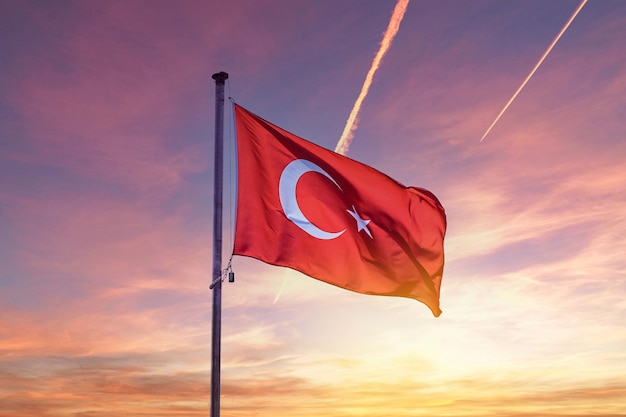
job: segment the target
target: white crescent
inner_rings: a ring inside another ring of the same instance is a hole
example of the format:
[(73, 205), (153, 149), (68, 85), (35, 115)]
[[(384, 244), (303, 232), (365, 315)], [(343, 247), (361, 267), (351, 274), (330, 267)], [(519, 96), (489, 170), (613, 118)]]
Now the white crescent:
[(330, 232), (322, 230), (310, 222), (301, 211), (296, 198), (296, 187), (299, 180), (302, 175), (308, 172), (316, 172), (321, 174), (330, 179), (341, 191), (341, 187), (337, 183), (327, 172), (317, 165), (307, 160), (297, 159), (288, 164), (284, 169), (281, 175), (279, 183), (279, 196), (281, 205), (287, 218), (304, 231), (315, 238), (326, 240), (335, 239), (345, 232), (345, 229), (338, 232)]

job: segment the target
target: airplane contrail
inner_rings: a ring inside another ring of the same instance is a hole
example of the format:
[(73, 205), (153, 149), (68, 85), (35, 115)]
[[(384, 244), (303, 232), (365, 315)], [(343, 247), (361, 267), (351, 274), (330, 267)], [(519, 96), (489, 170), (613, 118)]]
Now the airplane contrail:
[(482, 142), (517, 96), (531, 78), (550, 52), (577, 15), (588, 0), (582, 0), (577, 8), (561, 30), (549, 46), (535, 66), (520, 86), (500, 112), (494, 121), (489, 127), (480, 140)]
[(276, 294), (274, 299), (272, 303), (272, 306), (276, 304), (280, 298), (286, 286), (287, 282), (288, 278), (289, 279), (288, 275), (292, 272), (290, 270), (286, 270), (285, 273), (281, 286)]
[(392, 42), (398, 31), (409, 2), (409, 0), (398, 0), (393, 12), (388, 26), (383, 36), (380, 47), (373, 60), (372, 64), (366, 77), (360, 93), (355, 102), (351, 112), (348, 118), (342, 134), (335, 148), (335, 152), (344, 155), (346, 154), (357, 127), (358, 117), (362, 103), (367, 95), (375, 73), (379, 67), (382, 59), (390, 47)]

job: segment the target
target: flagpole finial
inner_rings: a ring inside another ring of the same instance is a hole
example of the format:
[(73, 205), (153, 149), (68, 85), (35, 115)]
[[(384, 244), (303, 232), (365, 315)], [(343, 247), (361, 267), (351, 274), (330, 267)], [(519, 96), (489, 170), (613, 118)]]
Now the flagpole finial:
[(224, 84), (225, 80), (229, 77), (228, 73), (222, 71), (212, 75), (212, 78), (219, 84)]

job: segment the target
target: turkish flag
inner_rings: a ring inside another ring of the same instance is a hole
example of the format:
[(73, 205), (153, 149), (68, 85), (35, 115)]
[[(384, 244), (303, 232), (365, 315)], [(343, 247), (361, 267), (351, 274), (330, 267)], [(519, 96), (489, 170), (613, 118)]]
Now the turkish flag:
[(373, 168), (323, 148), (290, 133), (235, 104), (235, 110), (238, 146), (238, 198), (234, 254), (252, 257), (273, 265), (289, 267), (319, 280), (360, 293), (414, 298), (426, 304), (436, 317), (440, 315), (439, 298), (444, 261), (443, 243), (446, 227), (444, 208), (433, 194), (424, 189), (405, 186)]

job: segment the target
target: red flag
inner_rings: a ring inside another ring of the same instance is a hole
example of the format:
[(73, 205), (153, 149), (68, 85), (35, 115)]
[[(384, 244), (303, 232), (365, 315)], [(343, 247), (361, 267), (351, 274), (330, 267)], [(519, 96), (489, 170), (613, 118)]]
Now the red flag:
[(444, 262), (443, 243), (446, 226), (445, 212), (436, 197), (425, 189), (405, 186), (373, 168), (323, 148), (296, 136), (272, 124), (235, 104), (238, 145), (238, 202), (234, 254), (252, 257), (273, 265), (289, 267), (319, 280), (360, 293), (408, 297), (424, 302), (436, 316), (440, 316), (439, 295)]

